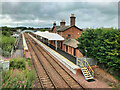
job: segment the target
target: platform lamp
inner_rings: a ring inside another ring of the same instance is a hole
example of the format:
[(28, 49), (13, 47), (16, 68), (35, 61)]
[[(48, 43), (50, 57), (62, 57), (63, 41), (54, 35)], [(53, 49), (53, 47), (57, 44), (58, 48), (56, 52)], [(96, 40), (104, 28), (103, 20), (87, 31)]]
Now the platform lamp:
[[(86, 59), (85, 59), (87, 62), (87, 50), (85, 48), (85, 53)], [(85, 63), (85, 68), (86, 66), (86, 61)]]

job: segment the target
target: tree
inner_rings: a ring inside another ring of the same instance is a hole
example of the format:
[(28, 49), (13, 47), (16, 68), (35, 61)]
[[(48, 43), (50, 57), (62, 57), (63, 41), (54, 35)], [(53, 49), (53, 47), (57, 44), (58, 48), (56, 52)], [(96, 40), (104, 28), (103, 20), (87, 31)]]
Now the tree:
[(10, 32), (6, 31), (2, 31), (2, 34), (9, 37), (10, 36)]
[(96, 29), (88, 29), (84, 32), (82, 34), (80, 37), (80, 38), (77, 39), (79, 42), (78, 46), (82, 53), (85, 55), (85, 50), (86, 48), (88, 52), (87, 53), (88, 57), (90, 57), (95, 58), (98, 62), (99, 63), (105, 66), (105, 67), (109, 69), (112, 68), (113, 71), (120, 71), (120, 31), (116, 29), (110, 28), (112, 29), (107, 29), (107, 30), (103, 28), (98, 28)]

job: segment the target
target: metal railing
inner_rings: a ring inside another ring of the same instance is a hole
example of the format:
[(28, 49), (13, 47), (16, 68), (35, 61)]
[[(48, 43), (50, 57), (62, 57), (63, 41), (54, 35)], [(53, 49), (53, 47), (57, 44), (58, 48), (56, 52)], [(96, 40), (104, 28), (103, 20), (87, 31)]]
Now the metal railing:
[(86, 60), (81, 58), (82, 59), (78, 58), (77, 57), (76, 62), (77, 66), (80, 66), (80, 68), (86, 67), (91, 74), (93, 76), (94, 76), (94, 72), (90, 65), (89, 64)]

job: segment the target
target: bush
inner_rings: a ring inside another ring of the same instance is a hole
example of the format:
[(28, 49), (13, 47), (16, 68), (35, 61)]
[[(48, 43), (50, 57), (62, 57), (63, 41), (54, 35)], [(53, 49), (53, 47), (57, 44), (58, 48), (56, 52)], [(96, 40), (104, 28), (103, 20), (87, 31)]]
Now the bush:
[(104, 70), (106, 68), (109, 72), (111, 75), (113, 71), (120, 72), (120, 31), (118, 29), (114, 29), (112, 28), (108, 30), (106, 30), (103, 28), (99, 28), (97, 29), (88, 29), (84, 32), (82, 34), (80, 37), (80, 38), (77, 39), (79, 42), (78, 46), (81, 52), (85, 55), (85, 49), (87, 49), (87, 56), (90, 57), (95, 58), (95, 60), (97, 60), (99, 65), (100, 65), (101, 68), (101, 65), (104, 66)]
[(24, 58), (12, 58), (10, 61), (10, 68), (16, 69), (14, 68), (21, 69), (26, 69), (26, 63)]
[(5, 57), (10, 56), (10, 53), (15, 43), (16, 39), (12, 37), (8, 36), (2, 35), (2, 37), (0, 37), (0, 45), (2, 45), (2, 53), (3, 51), (2, 55)]
[(82, 34), (78, 40), (80, 43), (78, 45), (79, 48), (84, 55), (85, 55), (85, 50), (86, 48), (88, 52), (87, 53), (88, 56), (94, 58), (99, 62), (97, 63), (101, 63), (105, 65), (107, 69), (108, 68), (112, 68), (113, 70), (120, 71), (120, 53), (119, 55), (120, 51), (120, 38), (119, 40), (120, 35), (120, 31), (116, 29), (112, 29), (106, 30), (104, 28), (101, 28), (97, 29), (89, 29), (82, 33)]

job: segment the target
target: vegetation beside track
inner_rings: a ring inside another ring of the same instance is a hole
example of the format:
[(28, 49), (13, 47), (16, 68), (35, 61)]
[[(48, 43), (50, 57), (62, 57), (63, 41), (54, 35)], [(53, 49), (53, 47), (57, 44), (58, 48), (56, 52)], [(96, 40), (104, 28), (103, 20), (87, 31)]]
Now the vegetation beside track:
[[(2, 52), (2, 56), (7, 57), (11, 56), (10, 55), (10, 53), (15, 43), (16, 39), (17, 38), (11, 37), (11, 36), (10, 32), (6, 31), (3, 31), (0, 37), (0, 44), (2, 47), (1, 46)], [(0, 32), (1, 34), (1, 30)]]
[(33, 88), (37, 87), (35, 85), (35, 79), (36, 79), (35, 75), (35, 71), (31, 69), (28, 69), (27, 66), (28, 61), (24, 61), (26, 60), (22, 58), (13, 58), (15, 59), (11, 59), (10, 62), (10, 70), (8, 71), (3, 71), (2, 74), (2, 86), (3, 90), (5, 88)]
[(103, 69), (105, 69), (118, 80), (120, 81), (120, 73), (119, 75), (120, 69), (120, 30), (111, 28), (112, 29), (107, 29), (107, 30), (103, 28), (99, 28), (97, 29), (88, 29), (84, 32), (82, 34), (77, 40), (78, 40), (80, 44), (78, 44), (78, 46), (80, 50), (84, 55), (86, 54), (85, 50), (87, 50), (87, 56), (90, 57), (91, 57), (97, 60), (98, 62), (99, 67)]

